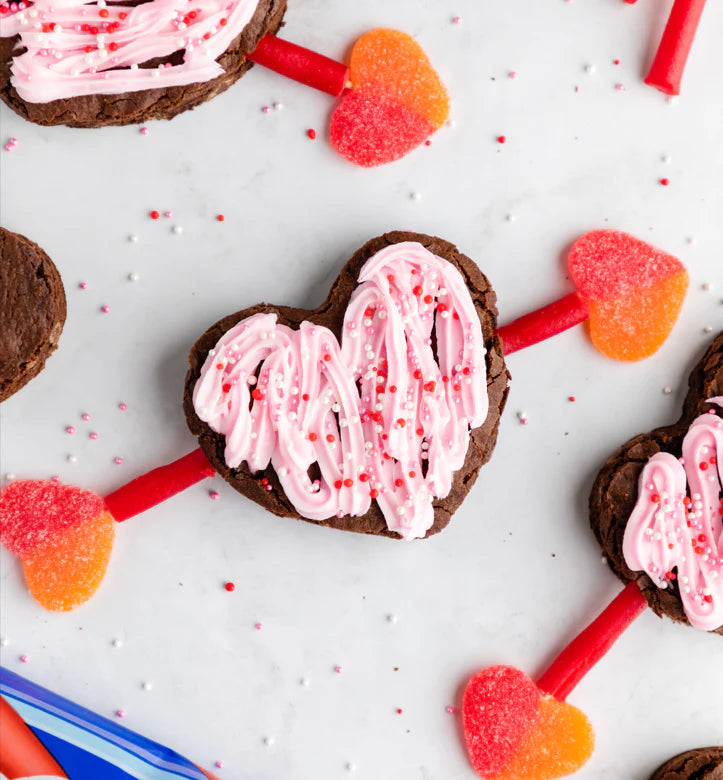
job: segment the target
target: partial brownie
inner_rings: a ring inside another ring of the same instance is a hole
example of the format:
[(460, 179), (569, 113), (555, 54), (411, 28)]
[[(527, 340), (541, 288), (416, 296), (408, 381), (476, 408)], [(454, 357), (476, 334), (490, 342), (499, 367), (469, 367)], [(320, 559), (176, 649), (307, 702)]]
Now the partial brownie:
[[(279, 30), (286, 7), (286, 0), (259, 0), (255, 13), (241, 33), (217, 60), (225, 73), (208, 81), (160, 89), (153, 89), (106, 95), (99, 94), (56, 100), (45, 103), (26, 103), (10, 83), (12, 58), (17, 51), (18, 37), (0, 39), (0, 97), (11, 108), (26, 119), (40, 125), (63, 125), (86, 128), (133, 124), (155, 119), (170, 119), (182, 112), (193, 108), (226, 90), (253, 65), (246, 55), (254, 50), (262, 38)], [(185, 51), (181, 50), (161, 59), (163, 63), (181, 64)], [(157, 67), (161, 61), (152, 60), (141, 65), (141, 69)], [(134, 6), (139, 5), (146, 0), (130, 0), (117, 5)]]
[[(427, 533), (427, 537), (437, 533), (445, 527), (470, 490), (482, 465), (489, 459), (496, 443), (500, 416), (507, 400), (509, 376), (504, 360), (501, 341), (496, 332), (496, 296), (488, 280), (470, 258), (460, 253), (454, 245), (441, 239), (422, 234), (394, 231), (369, 241), (348, 261), (333, 284), (325, 302), (314, 311), (269, 304), (259, 304), (225, 317), (209, 328), (194, 345), (189, 356), (190, 369), (186, 379), (183, 406), (189, 428), (199, 438), (200, 446), (218, 473), (238, 491), (276, 515), (295, 518), (338, 529), (398, 538), (397, 534), (388, 529), (382, 512), (374, 501), (366, 515), (333, 517), (323, 521), (313, 521), (299, 515), (284, 493), (272, 466), (252, 474), (244, 464), (235, 469), (228, 468), (224, 458), (225, 437), (216, 433), (196, 415), (193, 402), (193, 391), (208, 353), (225, 333), (241, 320), (258, 313), (271, 312), (278, 314), (278, 323), (297, 329), (304, 319), (328, 327), (340, 340), (344, 315), (362, 267), (368, 259), (389, 245), (405, 242), (418, 242), (431, 252), (453, 264), (465, 279), (479, 317), (485, 342), (489, 412), (483, 425), (471, 431), (469, 446), (463, 468), (455, 474), (451, 492), (445, 498), (434, 500), (434, 523)], [(273, 487), (272, 491), (267, 490), (261, 480), (267, 480)]]
[(61, 277), (52, 261), (40, 247), (23, 236), (0, 228), (0, 402), (7, 399), (41, 371), (49, 355), (56, 349), (66, 316), (66, 299)]
[[(624, 532), (629, 518), (638, 498), (638, 483), (640, 475), (649, 458), (659, 452), (667, 452), (678, 458), (681, 454), (681, 445), (692, 421), (697, 417), (711, 410), (711, 405), (706, 403), (706, 399), (723, 396), (723, 332), (715, 340), (694, 369), (689, 379), (689, 389), (680, 419), (673, 425), (659, 428), (649, 433), (636, 436), (620, 448), (609, 458), (596, 478), (590, 498), (590, 519), (592, 528), (613, 572), (626, 584), (635, 578), (653, 611), (659, 616), (666, 615), (675, 621), (689, 624), (681, 602), (677, 581), (671, 581), (666, 589), (661, 589), (643, 572), (632, 572), (626, 564), (622, 549)], [(723, 635), (723, 626), (715, 632)]]
[(649, 780), (723, 780), (723, 747), (707, 747), (690, 750), (677, 755), (666, 762), (655, 771)]

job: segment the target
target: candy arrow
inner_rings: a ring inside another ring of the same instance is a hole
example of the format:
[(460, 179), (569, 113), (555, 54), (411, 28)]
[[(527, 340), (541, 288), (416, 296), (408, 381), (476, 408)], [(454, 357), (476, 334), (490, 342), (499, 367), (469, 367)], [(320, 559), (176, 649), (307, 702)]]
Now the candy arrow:
[[(64, 611), (75, 608), (88, 599), (99, 586), (109, 562), (116, 523), (139, 514), (215, 472), (200, 448), (174, 462), (153, 470), (103, 498), (79, 488), (43, 481), (21, 481), (10, 483), (0, 493), (0, 542), (22, 559), (27, 583), (32, 595), (47, 609)], [(610, 231), (594, 231), (581, 236), (571, 247), (567, 264), (577, 291), (498, 330), (507, 354), (537, 342), (589, 318), (592, 341), (605, 355), (625, 361), (647, 357), (663, 343), (676, 319), (687, 287), (687, 273), (678, 260), (627, 234)]]

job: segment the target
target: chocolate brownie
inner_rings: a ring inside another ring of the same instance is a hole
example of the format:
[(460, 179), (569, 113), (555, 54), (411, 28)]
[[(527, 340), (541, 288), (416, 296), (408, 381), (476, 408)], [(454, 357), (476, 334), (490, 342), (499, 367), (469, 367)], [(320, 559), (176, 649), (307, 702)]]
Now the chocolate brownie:
[(690, 750), (677, 755), (666, 762), (655, 771), (649, 780), (723, 780), (723, 747), (707, 747)]
[(54, 264), (41, 248), (23, 236), (0, 228), (0, 402), (8, 398), (42, 370), (46, 359), (56, 348), (66, 318), (66, 298), (61, 278)]
[[(87, 128), (138, 123), (154, 119), (170, 119), (182, 112), (193, 108), (226, 90), (253, 65), (246, 57), (264, 36), (276, 33), (281, 26), (287, 0), (258, 0), (258, 5), (250, 21), (216, 62), (223, 68), (224, 73), (207, 81), (178, 86), (134, 91), (118, 94), (97, 94), (33, 103), (23, 100), (10, 82), (12, 58), (19, 51), (17, 45), (20, 36), (0, 39), (0, 98), (21, 116), (39, 125), (62, 125)], [(181, 49), (168, 56), (147, 61), (138, 67), (143, 68), (155, 68), (162, 63), (182, 64), (185, 51)], [(112, 6), (134, 7), (150, 0), (127, 0)]]
[[(613, 572), (626, 584), (635, 578), (653, 611), (659, 616), (666, 615), (675, 621), (690, 624), (682, 605), (678, 583), (673, 578), (665, 589), (659, 588), (645, 573), (628, 568), (622, 550), (624, 533), (629, 518), (638, 498), (638, 481), (644, 466), (653, 455), (659, 452), (667, 452), (677, 458), (681, 456), (681, 445), (692, 421), (713, 408), (705, 399), (723, 396), (723, 332), (714, 341), (692, 372), (682, 414), (676, 423), (633, 438), (619, 449), (609, 458), (596, 478), (590, 498), (590, 519), (592, 528)], [(722, 627), (716, 632), (723, 635)]]
[[(279, 323), (297, 329), (303, 320), (324, 326), (340, 338), (345, 312), (355, 289), (360, 270), (367, 260), (389, 246), (404, 242), (418, 242), (435, 255), (449, 262), (460, 271), (469, 290), (481, 327), (486, 350), (486, 377), (489, 411), (482, 425), (472, 430), (463, 467), (454, 474), (451, 491), (444, 499), (434, 499), (434, 521), (426, 536), (437, 533), (444, 528), (475, 482), (479, 469), (490, 457), (496, 442), (500, 416), (507, 400), (509, 376), (504, 360), (501, 341), (496, 332), (496, 296), (489, 282), (472, 260), (459, 252), (451, 243), (428, 235), (395, 231), (370, 240), (348, 261), (333, 284), (325, 302), (314, 311), (270, 304), (259, 304), (225, 317), (209, 328), (191, 348), (183, 405), (189, 429), (199, 438), (200, 446), (214, 467), (235, 489), (276, 515), (307, 520), (298, 513), (282, 489), (278, 478), (272, 466), (252, 474), (243, 462), (239, 468), (229, 468), (224, 457), (225, 437), (215, 432), (196, 415), (193, 399), (194, 389), (207, 356), (224, 334), (241, 320), (259, 313), (277, 313)], [(359, 516), (345, 515), (312, 522), (333, 528), (397, 538), (397, 534), (390, 531), (376, 502), (372, 501), (368, 513)]]

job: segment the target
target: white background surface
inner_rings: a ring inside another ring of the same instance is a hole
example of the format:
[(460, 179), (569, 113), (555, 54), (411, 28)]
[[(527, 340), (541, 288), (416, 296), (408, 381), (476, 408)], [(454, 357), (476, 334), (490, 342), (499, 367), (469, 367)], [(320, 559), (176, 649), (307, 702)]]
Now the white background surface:
[[(138, 127), (97, 130), (34, 127), (0, 106), (2, 142), (18, 137), (16, 151), (2, 153), (2, 224), (35, 240), (53, 257), (65, 280), (69, 314), (59, 349), (38, 378), (2, 406), (2, 472), (33, 479), (54, 475), (102, 494), (194, 448), (180, 408), (188, 349), (210, 323), (259, 300), (317, 306), (344, 261), (366, 240), (388, 229), (407, 228), (444, 236), (476, 260), (497, 289), (501, 324), (571, 291), (562, 263), (565, 248), (583, 231), (605, 226), (627, 230), (681, 257), (690, 271), (691, 288), (679, 323), (661, 352), (641, 364), (617, 364), (594, 352), (581, 328), (508, 359), (514, 379), (495, 454), (446, 531), (429, 541), (408, 544), (335, 532), (270, 516), (215, 478), (120, 527), (107, 579), (94, 599), (72, 614), (45, 613), (26, 593), (18, 561), (2, 549), (1, 625), (3, 664), (109, 717), (123, 707), (126, 725), (171, 746), (223, 777), (241, 780), (314, 779), (353, 776), (361, 779), (452, 780), (472, 778), (456, 715), (447, 714), (471, 673), (492, 663), (514, 663), (533, 675), (620, 590), (588, 529), (586, 501), (595, 473), (612, 451), (632, 435), (677, 419), (690, 369), (723, 322), (723, 3), (708, 3), (679, 98), (673, 103), (641, 82), (672, 3), (666, 1), (458, 0), (455, 4), (415, 0), (291, 0), (283, 36), (341, 59), (358, 36), (374, 26), (394, 26), (412, 33), (429, 53), (450, 91), (455, 126), (438, 132), (431, 145), (384, 169), (359, 170), (336, 155), (323, 137), (333, 100), (256, 68), (224, 95), (141, 136)], [(570, 697), (596, 726), (597, 750), (578, 777), (644, 780), (658, 763), (679, 750), (723, 741), (723, 640), (645, 613)], [(174, 211), (173, 219), (149, 220), (150, 209)], [(265, 115), (261, 108), (276, 101), (284, 107)]]

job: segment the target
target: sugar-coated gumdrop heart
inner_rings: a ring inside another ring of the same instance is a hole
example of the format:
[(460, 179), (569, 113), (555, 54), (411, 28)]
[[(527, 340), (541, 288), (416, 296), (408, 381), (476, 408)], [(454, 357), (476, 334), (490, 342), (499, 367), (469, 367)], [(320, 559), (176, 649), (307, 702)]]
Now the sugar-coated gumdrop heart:
[(397, 30), (379, 29), (367, 33), (356, 42), (351, 55), (350, 76), (354, 87), (343, 96), (332, 117), (330, 128), (331, 143), (342, 155), (356, 164), (368, 167), (384, 164), (400, 158), (422, 143), (446, 121), (449, 111), (449, 98), (444, 86), (423, 50), (410, 36)]
[(93, 493), (74, 487), (46, 481), (19, 481), (8, 484), (0, 493), (0, 542), (22, 559), (29, 590), (39, 603), (47, 609), (62, 611), (72, 609), (84, 602), (94, 593), (103, 577), (110, 557), (114, 534), (114, 520), (105, 509), (104, 500)]
[(568, 260), (570, 273), (581, 295), (587, 300), (590, 312), (589, 329), (594, 344), (604, 354), (619, 360), (639, 360), (650, 356), (663, 344), (677, 319), (688, 285), (688, 275), (683, 265), (674, 257), (628, 234), (610, 230), (591, 231), (577, 240), (570, 251)]
[(468, 684), (465, 690), (463, 704), (463, 722), (469, 757), (479, 776), (501, 780), (550, 780), (568, 775), (580, 768), (592, 754), (594, 737), (591, 725), (583, 713), (570, 705), (543, 694), (523, 672), (508, 666), (494, 666), (479, 672)]

